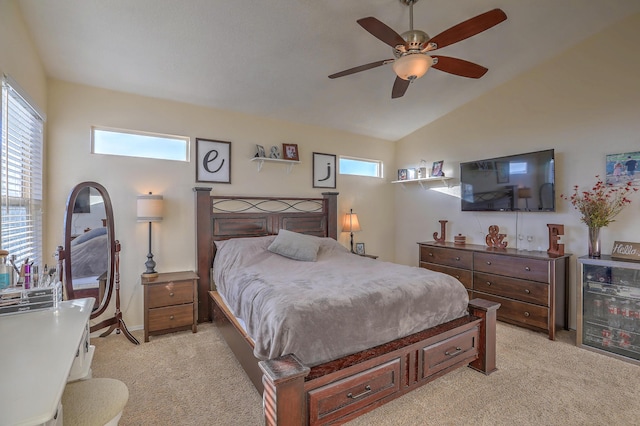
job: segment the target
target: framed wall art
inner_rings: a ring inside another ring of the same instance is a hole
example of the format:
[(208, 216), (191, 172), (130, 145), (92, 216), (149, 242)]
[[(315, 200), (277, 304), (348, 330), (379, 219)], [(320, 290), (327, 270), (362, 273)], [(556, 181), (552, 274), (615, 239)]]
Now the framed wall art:
[(610, 154), (606, 154), (606, 184), (611, 186), (626, 185), (629, 181), (633, 186), (638, 186), (640, 183), (640, 152), (626, 152), (628, 153)]
[(365, 244), (363, 243), (356, 243), (356, 245), (355, 252), (360, 255), (364, 255), (365, 253)]
[(509, 162), (502, 162), (498, 161), (497, 163), (496, 161), (497, 177), (497, 183), (509, 183)]
[(313, 152), (313, 188), (336, 188), (336, 155), (320, 153)]
[(288, 160), (299, 161), (298, 145), (296, 144), (287, 144), (283, 143), (283, 159)]
[(231, 183), (231, 142), (204, 139), (196, 138), (196, 182)]

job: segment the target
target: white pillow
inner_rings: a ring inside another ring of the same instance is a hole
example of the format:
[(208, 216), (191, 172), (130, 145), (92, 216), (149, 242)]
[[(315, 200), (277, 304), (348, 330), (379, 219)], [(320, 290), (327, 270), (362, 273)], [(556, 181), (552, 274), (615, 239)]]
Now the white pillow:
[(291, 259), (303, 261), (316, 261), (319, 247), (320, 238), (302, 234), (281, 229), (273, 242), (269, 245), (268, 250), (271, 252)]

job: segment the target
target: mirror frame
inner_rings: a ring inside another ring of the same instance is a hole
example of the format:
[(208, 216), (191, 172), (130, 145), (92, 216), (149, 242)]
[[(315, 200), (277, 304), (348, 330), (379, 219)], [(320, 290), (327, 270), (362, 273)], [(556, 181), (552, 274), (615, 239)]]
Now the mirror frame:
[(114, 227), (114, 219), (112, 205), (109, 195), (105, 188), (97, 182), (87, 181), (78, 184), (74, 187), (67, 200), (64, 224), (64, 283), (67, 299), (72, 299), (76, 298), (74, 293), (72, 277), (71, 253), (72, 227), (73, 211), (76, 199), (81, 191), (86, 188), (95, 188), (102, 197), (104, 202), (106, 221), (108, 249), (108, 262), (105, 291), (102, 300), (98, 301), (98, 306), (92, 312), (90, 316), (91, 319), (95, 318), (104, 313), (109, 304), (113, 293), (114, 281), (115, 234)]

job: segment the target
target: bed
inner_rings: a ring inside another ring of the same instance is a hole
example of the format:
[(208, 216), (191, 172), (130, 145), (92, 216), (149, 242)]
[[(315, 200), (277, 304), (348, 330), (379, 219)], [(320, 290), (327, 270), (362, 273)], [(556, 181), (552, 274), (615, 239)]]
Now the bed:
[[(424, 325), (407, 327), (400, 337), (358, 330), (353, 324), (357, 322), (345, 309), (341, 312), (330, 310), (321, 314), (342, 321), (346, 334), (362, 346), (348, 347), (342, 343), (322, 351), (324, 344), (305, 351), (306, 345), (317, 344), (315, 335), (299, 347), (283, 345), (276, 349), (256, 342), (252, 336), (261, 335), (246, 308), (241, 308), (233, 293), (222, 287), (232, 287), (239, 277), (233, 276), (232, 261), (222, 262), (224, 253), (233, 247), (232, 256), (239, 256), (246, 250), (249, 258), (255, 258), (255, 265), (245, 264), (243, 275), (256, 277), (269, 283), (274, 280), (286, 281), (286, 272), (295, 272), (297, 262), (281, 265), (278, 254), (264, 253), (286, 231), (319, 237), (321, 247), (314, 262), (299, 262), (301, 268), (314, 268), (328, 260), (327, 253), (335, 251), (339, 256), (351, 257), (352, 263), (368, 262), (369, 270), (394, 268), (389, 264), (351, 254), (329, 239), (337, 240), (337, 193), (324, 193), (322, 198), (298, 198), (232, 197), (212, 196), (209, 188), (195, 188), (198, 273), (199, 321), (213, 320), (247, 374), (263, 397), (266, 425), (286, 425), (342, 423), (371, 410), (457, 368), (467, 365), (486, 374), (495, 372), (495, 327), (497, 304), (479, 299), (468, 301), (468, 305), (460, 311), (460, 296), (467, 302), (463, 286), (457, 302), (442, 304), (454, 306), (449, 314), (435, 315), (434, 323), (423, 316)], [(401, 308), (396, 305), (377, 317), (384, 319), (401, 310), (420, 311), (405, 301)], [(254, 298), (264, 293), (264, 289), (254, 290), (247, 284), (246, 289)], [(365, 334), (380, 334), (378, 341), (358, 337)], [(401, 267), (423, 276), (426, 272), (417, 268)], [(244, 310), (242, 321), (232, 314)], [(433, 273), (434, 280), (443, 280), (443, 274)], [(214, 283), (214, 274), (221, 285), (219, 290)], [(284, 313), (284, 307), (267, 308)], [(384, 330), (383, 324), (376, 324), (373, 329)], [(389, 328), (400, 328), (391, 319)], [(255, 299), (254, 307), (262, 306), (262, 302)], [(322, 323), (322, 329), (337, 326)], [(306, 300), (309, 294), (302, 294), (299, 300)], [(336, 293), (327, 286), (327, 294)], [(290, 314), (280, 316), (288, 321)], [(275, 288), (279, 295), (283, 288)]]

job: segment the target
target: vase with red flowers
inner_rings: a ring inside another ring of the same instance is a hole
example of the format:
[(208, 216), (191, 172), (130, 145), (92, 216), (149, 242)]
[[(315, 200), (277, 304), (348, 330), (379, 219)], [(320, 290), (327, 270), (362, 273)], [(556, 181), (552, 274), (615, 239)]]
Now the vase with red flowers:
[(587, 190), (580, 190), (578, 185), (574, 186), (574, 192), (569, 196), (561, 195), (561, 198), (570, 201), (574, 208), (582, 214), (581, 221), (587, 225), (589, 230), (589, 257), (601, 257), (600, 232), (601, 228), (610, 224), (614, 219), (632, 200), (627, 197), (632, 193), (638, 191), (638, 188), (632, 186), (632, 182), (628, 182), (624, 185), (618, 186), (612, 186), (608, 185), (596, 174), (597, 183)]

